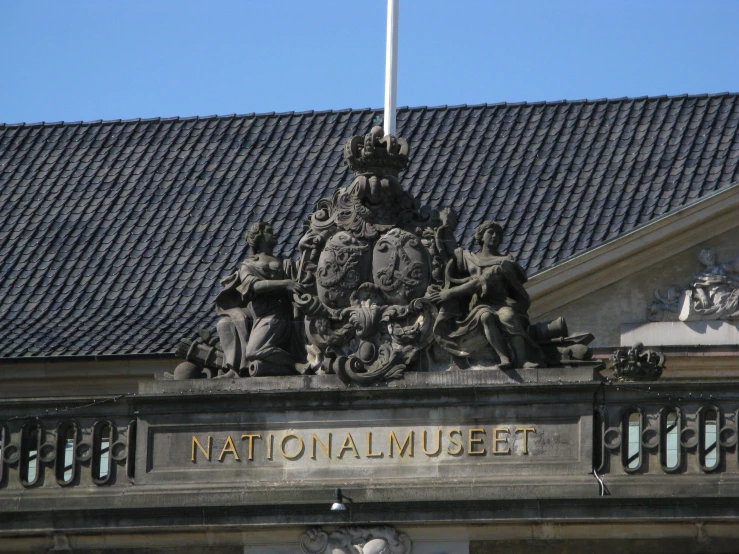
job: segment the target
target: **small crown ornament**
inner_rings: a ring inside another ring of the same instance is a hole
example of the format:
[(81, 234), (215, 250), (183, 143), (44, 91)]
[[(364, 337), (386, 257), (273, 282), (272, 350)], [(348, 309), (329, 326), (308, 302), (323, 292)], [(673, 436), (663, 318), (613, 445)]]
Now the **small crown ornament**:
[(395, 177), (407, 167), (408, 161), (409, 146), (406, 140), (389, 135), (384, 136), (383, 128), (375, 125), (368, 134), (363, 137), (355, 134), (346, 144), (344, 150), (344, 159), (354, 172), (358, 175), (390, 175)]
[(627, 351), (623, 349), (615, 351), (611, 358), (611, 364), (610, 368), (613, 369), (613, 376), (616, 381), (654, 381), (659, 379), (665, 366), (665, 356), (660, 352), (649, 350), (645, 350), (643, 343), (637, 342), (632, 348)]

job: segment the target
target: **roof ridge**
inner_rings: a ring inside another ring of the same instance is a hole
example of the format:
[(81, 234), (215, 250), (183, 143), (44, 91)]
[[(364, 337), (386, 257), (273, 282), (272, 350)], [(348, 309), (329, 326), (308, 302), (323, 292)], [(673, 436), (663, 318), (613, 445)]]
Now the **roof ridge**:
[[(81, 121), (68, 122), (64, 121), (48, 122), (43, 121), (31, 123), (20, 122), (14, 123), (0, 123), (0, 128), (31, 127), (47, 127), (67, 125), (102, 125), (116, 123), (127, 123), (140, 122), (144, 123), (186, 120), (205, 120), (242, 117), (247, 118), (263, 118), (289, 116), (298, 114), (303, 115), (321, 115), (352, 112), (383, 112), (382, 108), (344, 108), (338, 109), (273, 112), (265, 112), (259, 113), (253, 112), (240, 114), (234, 113), (222, 115), (217, 114), (205, 116), (182, 116), (120, 119)], [(608, 103), (650, 100), (663, 100), (681, 98), (712, 98), (728, 96), (739, 96), (739, 92), (727, 92), (711, 93), (667, 95), (589, 99), (566, 100), (568, 99), (512, 102), (506, 102), (429, 106), (399, 107), (398, 111), (462, 109), (470, 109), (490, 107), (533, 105), (578, 104), (585, 104)]]

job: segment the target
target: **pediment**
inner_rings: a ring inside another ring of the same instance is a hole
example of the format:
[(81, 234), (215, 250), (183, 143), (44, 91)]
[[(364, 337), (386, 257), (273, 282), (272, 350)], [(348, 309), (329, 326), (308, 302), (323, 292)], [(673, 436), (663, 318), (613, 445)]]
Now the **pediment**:
[[(585, 252), (531, 277), (527, 285), (532, 301), (531, 315), (535, 320), (564, 308), (613, 284), (650, 269), (657, 271), (661, 265), (695, 247), (722, 236), (724, 242), (732, 243), (732, 237), (739, 237), (739, 183), (665, 216), (614, 240)], [(666, 274), (664, 286), (672, 284)], [(739, 255), (739, 239), (733, 239), (736, 243)]]

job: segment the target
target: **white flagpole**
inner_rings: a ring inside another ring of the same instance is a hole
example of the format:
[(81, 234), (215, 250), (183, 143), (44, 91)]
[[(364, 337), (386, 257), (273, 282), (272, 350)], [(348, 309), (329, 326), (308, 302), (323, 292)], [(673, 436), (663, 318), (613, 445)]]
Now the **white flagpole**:
[(397, 74), (398, 27), (399, 5), (399, 0), (388, 0), (387, 23), (386, 60), (385, 85), (384, 124), (384, 131), (385, 135), (396, 135)]

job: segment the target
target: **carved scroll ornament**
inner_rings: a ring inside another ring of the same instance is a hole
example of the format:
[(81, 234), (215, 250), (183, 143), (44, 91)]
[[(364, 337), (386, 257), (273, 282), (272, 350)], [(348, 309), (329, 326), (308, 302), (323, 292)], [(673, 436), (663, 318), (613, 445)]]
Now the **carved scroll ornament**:
[(320, 528), (310, 529), (303, 533), (300, 538), (301, 551), (305, 554), (411, 554), (411, 539), (405, 534), (399, 533), (395, 528), (388, 526), (380, 527), (353, 527), (327, 532)]

